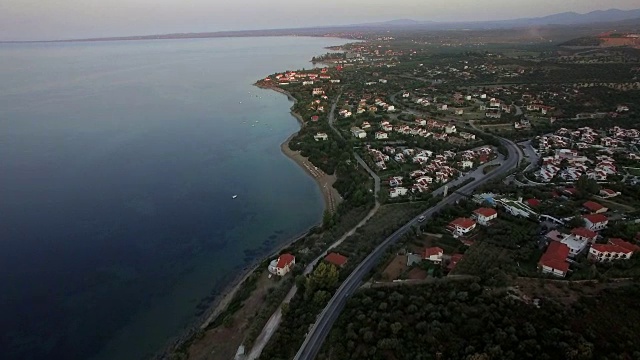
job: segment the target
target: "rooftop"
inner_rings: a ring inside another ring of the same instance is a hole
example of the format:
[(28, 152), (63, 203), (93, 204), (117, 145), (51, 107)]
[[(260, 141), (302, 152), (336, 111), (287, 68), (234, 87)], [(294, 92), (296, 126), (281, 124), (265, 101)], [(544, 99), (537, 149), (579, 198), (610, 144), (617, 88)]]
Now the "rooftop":
[(599, 214), (593, 214), (589, 215), (584, 215), (583, 218), (587, 220), (593, 224), (606, 222), (609, 220), (608, 219), (605, 215)]
[(338, 253), (332, 252), (325, 257), (324, 260), (339, 267), (343, 266), (346, 262), (347, 262), (348, 258)]
[(568, 257), (570, 251), (568, 246), (564, 244), (557, 242), (551, 242), (548, 247), (546, 251), (542, 256), (539, 262), (540, 266), (541, 265), (547, 266), (564, 272), (567, 272), (569, 268), (569, 265), (566, 261), (567, 255)]
[(278, 268), (283, 268), (288, 265), (294, 261), (295, 261), (295, 257), (291, 254), (287, 253), (280, 255), (276, 266)]
[(450, 225), (462, 227), (460, 228), (469, 228), (475, 225), (476, 224), (474, 220), (469, 218), (458, 218), (456, 219), (450, 223)]
[(586, 238), (592, 239), (596, 237), (597, 237), (597, 233), (583, 227), (579, 227), (581, 228), (575, 228), (571, 230), (572, 234)]
[(473, 212), (476, 214), (481, 215), (485, 217), (490, 217), (496, 215), (497, 215), (497, 211), (495, 209), (491, 208), (483, 208), (485, 207), (477, 209)]

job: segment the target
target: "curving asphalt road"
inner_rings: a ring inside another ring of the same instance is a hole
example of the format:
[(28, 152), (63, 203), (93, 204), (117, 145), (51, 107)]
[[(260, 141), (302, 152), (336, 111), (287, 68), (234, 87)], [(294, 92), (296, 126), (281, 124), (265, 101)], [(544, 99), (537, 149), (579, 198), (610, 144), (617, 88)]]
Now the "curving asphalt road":
[(414, 226), (418, 224), (418, 217), (423, 216), (428, 219), (445, 206), (451, 204), (472, 193), (476, 187), (517, 167), (522, 156), (521, 152), (516, 144), (506, 139), (499, 139), (507, 148), (509, 156), (501, 166), (488, 174), (478, 178), (450, 195), (435, 206), (427, 210), (400, 228), (387, 238), (366, 257), (356, 268), (342, 284), (318, 317), (315, 323), (307, 334), (304, 342), (296, 355), (294, 360), (310, 360), (315, 359), (321, 347), (333, 324), (339, 315), (350, 295), (354, 293), (388, 247), (397, 241)]

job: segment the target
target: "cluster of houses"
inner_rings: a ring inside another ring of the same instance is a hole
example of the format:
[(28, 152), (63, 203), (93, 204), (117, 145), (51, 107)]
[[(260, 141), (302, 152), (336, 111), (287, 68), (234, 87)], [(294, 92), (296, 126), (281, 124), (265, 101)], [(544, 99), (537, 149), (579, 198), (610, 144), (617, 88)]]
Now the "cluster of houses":
[[(276, 259), (272, 260), (268, 266), (268, 270), (271, 274), (279, 276), (284, 276), (291, 271), (295, 265), (295, 256), (289, 253), (284, 253), (279, 255)], [(325, 256), (324, 260), (328, 263), (332, 264), (339, 268), (343, 267), (347, 262), (348, 258), (341, 254), (336, 252), (332, 252)]]
[[(394, 132), (400, 135), (417, 136), (427, 138), (431, 137), (436, 140), (453, 142), (456, 141), (463, 143), (476, 140), (476, 135), (465, 132), (458, 132), (455, 124), (449, 124), (435, 120), (416, 119), (414, 127), (406, 124), (393, 125), (388, 121), (383, 121), (379, 124), (379, 128), (375, 132), (373, 137), (377, 140), (385, 140), (389, 138), (390, 133)], [(370, 122), (364, 121), (359, 128), (355, 126), (351, 128), (351, 132), (354, 137), (363, 139), (367, 137), (367, 131), (372, 131), (373, 127)], [(360, 132), (361, 129), (364, 133)], [(345, 116), (340, 113), (341, 116)]]
[(412, 193), (422, 193), (430, 190), (433, 184), (443, 184), (452, 180), (460, 174), (462, 170), (468, 170), (474, 167), (476, 163), (484, 163), (496, 155), (494, 150), (487, 146), (480, 147), (476, 149), (463, 151), (457, 154), (451, 151), (445, 151), (441, 154), (434, 154), (434, 151), (409, 148), (397, 148), (390, 146), (384, 146), (381, 151), (368, 145), (367, 149), (373, 160), (377, 169), (386, 171), (388, 162), (393, 161), (400, 164), (407, 163), (413, 163), (419, 168), (409, 173), (410, 182), (399, 176), (392, 176), (388, 181), (391, 198), (407, 195), (409, 191), (409, 185)]
[[(640, 159), (639, 155), (631, 150), (640, 144), (640, 132), (635, 129), (622, 129), (616, 126), (608, 131), (611, 136), (605, 136), (588, 127), (584, 127), (573, 131), (563, 128), (559, 129), (556, 133), (537, 138), (539, 153), (549, 154), (541, 158), (542, 162), (540, 168), (536, 173), (536, 178), (542, 182), (551, 182), (554, 178), (563, 181), (572, 182), (584, 175), (591, 179), (599, 181), (606, 181), (608, 177), (620, 173), (614, 159), (609, 155), (620, 149), (624, 149), (626, 157), (632, 159)], [(599, 149), (599, 155), (589, 157), (583, 154), (582, 150), (591, 148)]]
[(304, 72), (288, 71), (284, 73), (277, 74), (273, 77), (266, 77), (263, 81), (266, 83), (277, 82), (278, 85), (286, 85), (300, 83), (305, 86), (317, 84), (318, 82), (327, 81), (333, 83), (339, 83), (341, 79), (332, 79), (328, 68), (322, 68), (319, 73), (314, 71), (306, 73)]
[(496, 209), (487, 207), (482, 207), (473, 211), (472, 216), (468, 218), (464, 217), (458, 218), (450, 222), (447, 227), (454, 237), (462, 237), (467, 235), (476, 228), (477, 224), (484, 226), (490, 226), (491, 222), (497, 218), (498, 216)]
[(627, 260), (631, 258), (634, 253), (639, 251), (640, 247), (634, 244), (619, 238), (609, 238), (606, 243), (595, 243), (598, 234), (585, 228), (572, 229), (571, 234), (549, 234), (546, 236), (552, 239), (547, 249), (539, 261), (538, 266), (542, 273), (550, 274), (561, 277), (565, 277), (569, 271), (570, 265), (569, 261), (585, 251), (588, 247), (588, 253), (587, 257), (590, 261), (599, 263), (620, 260)]

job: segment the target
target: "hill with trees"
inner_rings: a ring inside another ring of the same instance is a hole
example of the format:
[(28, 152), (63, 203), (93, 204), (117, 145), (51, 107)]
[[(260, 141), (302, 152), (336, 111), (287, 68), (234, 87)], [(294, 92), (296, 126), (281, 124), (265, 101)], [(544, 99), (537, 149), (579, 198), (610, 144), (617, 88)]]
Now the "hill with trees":
[(636, 284), (620, 287), (615, 286), (589, 295), (575, 294), (576, 301), (568, 304), (545, 298), (534, 300), (508, 289), (488, 288), (477, 282), (463, 282), (443, 281), (434, 284), (367, 289), (359, 292), (350, 300), (331, 332), (318, 359), (468, 359), (632, 359), (640, 357), (640, 346), (635, 339), (640, 330), (640, 311), (634, 304), (640, 293), (640, 287)]

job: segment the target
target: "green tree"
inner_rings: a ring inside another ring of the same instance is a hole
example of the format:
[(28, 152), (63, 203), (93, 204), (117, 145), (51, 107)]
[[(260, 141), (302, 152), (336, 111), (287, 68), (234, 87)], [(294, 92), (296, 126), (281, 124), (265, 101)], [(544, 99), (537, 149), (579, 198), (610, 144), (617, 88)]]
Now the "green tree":
[(567, 226), (571, 228), (575, 228), (584, 227), (585, 225), (585, 219), (580, 216), (576, 216), (572, 218), (571, 219), (567, 224)]
[(601, 188), (601, 187), (594, 179), (589, 179), (586, 175), (582, 175), (576, 182), (576, 188), (581, 194), (586, 195), (591, 195), (598, 194)]

